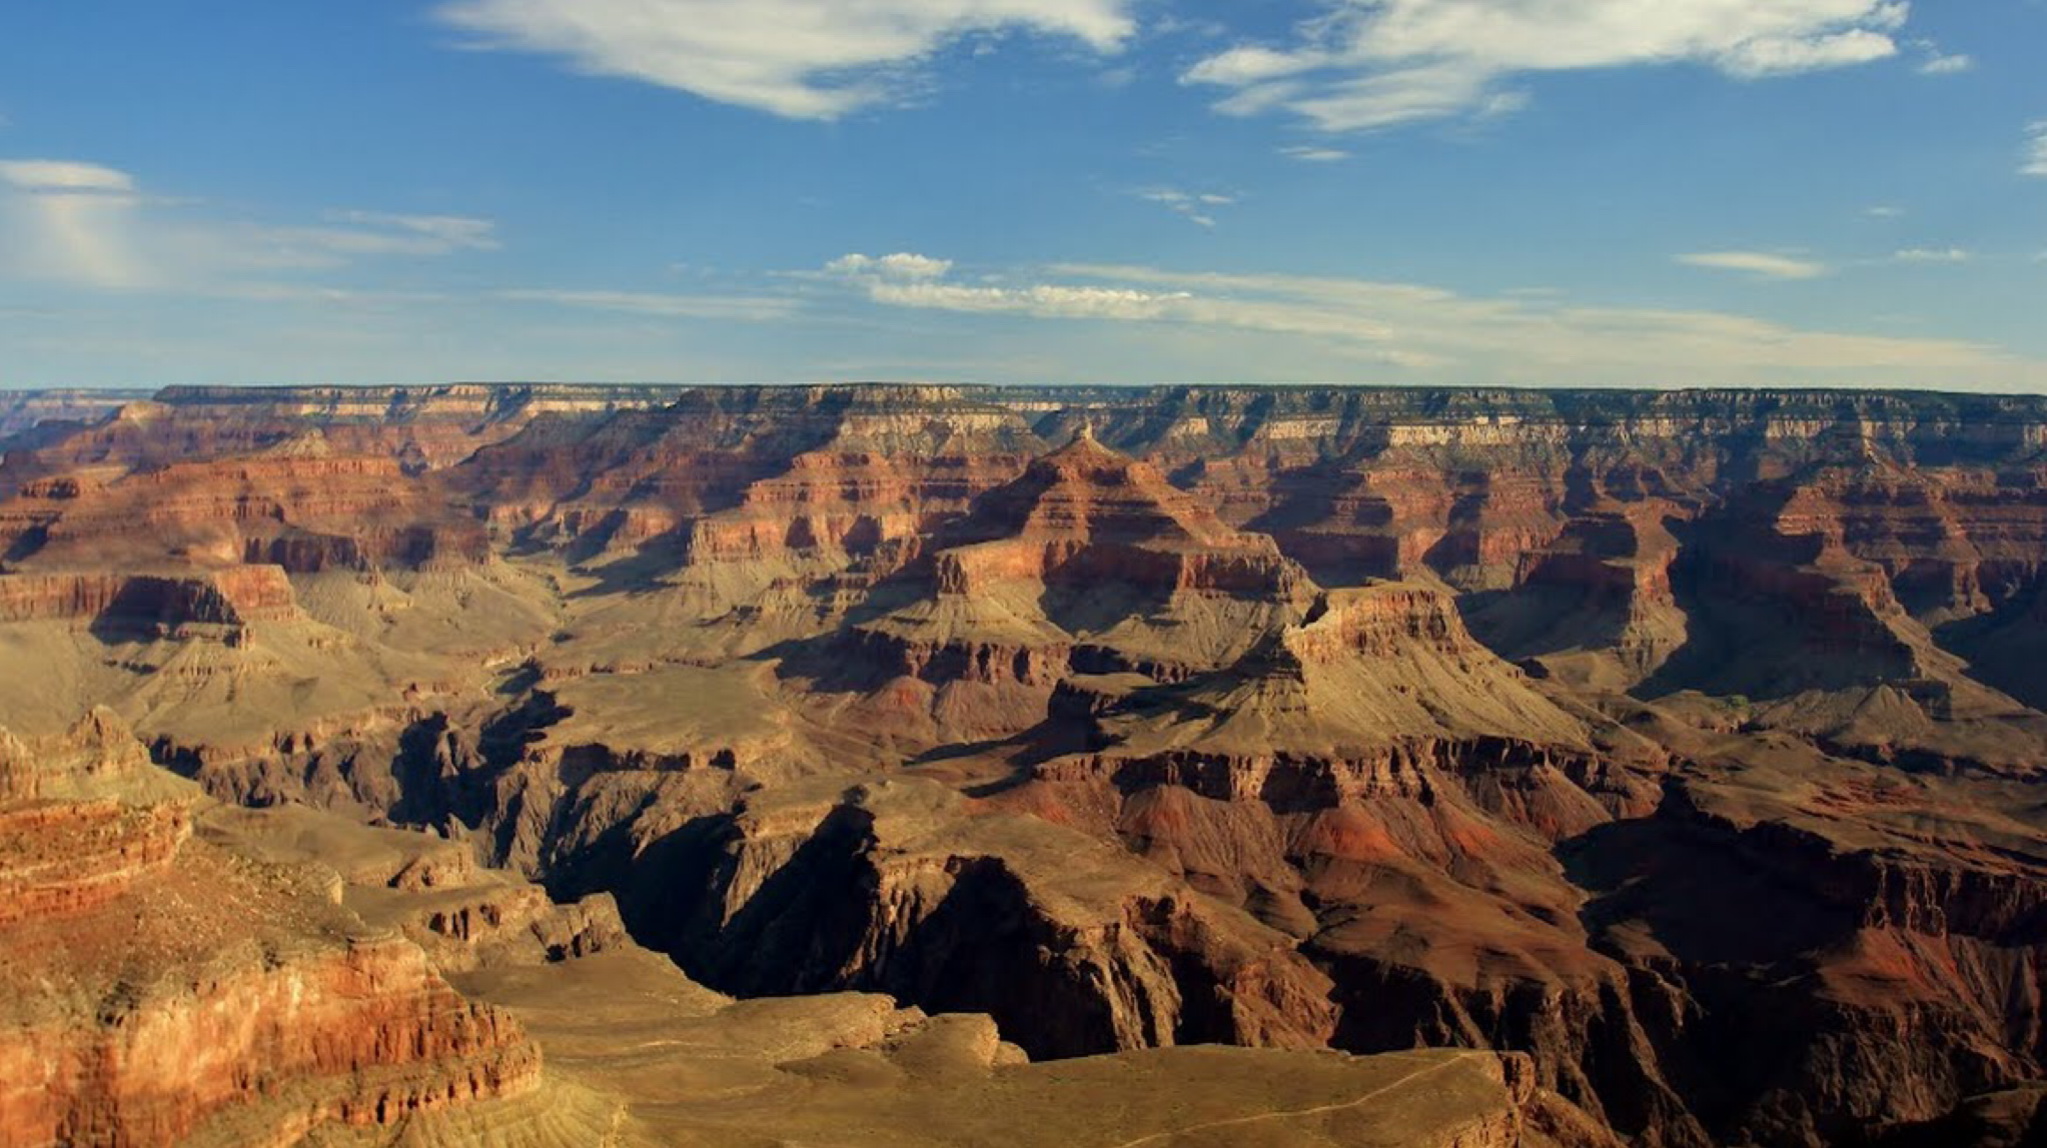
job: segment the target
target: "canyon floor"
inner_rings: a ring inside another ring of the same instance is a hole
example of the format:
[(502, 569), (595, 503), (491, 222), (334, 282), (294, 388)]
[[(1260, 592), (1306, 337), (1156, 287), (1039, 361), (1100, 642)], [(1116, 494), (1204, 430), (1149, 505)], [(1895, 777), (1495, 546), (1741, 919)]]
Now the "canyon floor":
[(1996, 1145), (2047, 1137), (2047, 671), (2047, 399), (1922, 393), (1430, 391), (1323, 388), (600, 387), (512, 385), (0, 396), (0, 979), (0, 1143), (1432, 1145)]

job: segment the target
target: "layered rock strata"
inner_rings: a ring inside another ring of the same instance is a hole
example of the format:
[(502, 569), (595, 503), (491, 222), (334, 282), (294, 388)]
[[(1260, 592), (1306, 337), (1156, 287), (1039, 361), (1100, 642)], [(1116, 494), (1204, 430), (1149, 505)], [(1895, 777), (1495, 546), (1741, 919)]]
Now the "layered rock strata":
[(159, 801), (133, 799), (165, 785), (133, 746), (115, 758), (76, 767), (120, 732), (102, 715), (62, 740), (0, 746), (8, 799), (0, 807), (0, 884), (7, 906), (0, 918), (0, 974), (11, 987), (0, 1028), (0, 1140), (18, 1145), (289, 1142), (325, 1123), (394, 1126), (420, 1111), (521, 1094), (538, 1083), (539, 1053), (507, 1014), (463, 1000), (432, 970), (423, 951), (395, 933), (369, 929), (334, 902), (339, 892), (316, 870), (266, 865), (192, 838), (191, 795)]

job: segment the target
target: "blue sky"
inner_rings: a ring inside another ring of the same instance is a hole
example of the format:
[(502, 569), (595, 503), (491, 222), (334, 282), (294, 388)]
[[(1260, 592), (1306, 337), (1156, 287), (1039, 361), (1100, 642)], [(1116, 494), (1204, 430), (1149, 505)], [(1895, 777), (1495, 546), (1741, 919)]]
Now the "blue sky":
[(1268, 0), (65, 0), (0, 2), (0, 386), (555, 379), (754, 381), (870, 378), (988, 381), (1314, 381), (1563, 385), (1868, 385), (2047, 391), (2047, 4), (2040, 0)]

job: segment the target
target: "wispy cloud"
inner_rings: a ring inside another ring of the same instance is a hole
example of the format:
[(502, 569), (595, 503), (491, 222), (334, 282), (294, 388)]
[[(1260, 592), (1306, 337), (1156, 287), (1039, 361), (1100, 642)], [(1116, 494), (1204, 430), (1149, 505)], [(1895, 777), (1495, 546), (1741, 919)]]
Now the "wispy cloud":
[(459, 250), (495, 250), (500, 246), (494, 221), (464, 216), (404, 214), (355, 210), (336, 213), (334, 217), (341, 222), (410, 239), (412, 245), (405, 253), (437, 254)]
[(1674, 257), (1678, 263), (1696, 267), (1744, 273), (1760, 278), (1782, 280), (1803, 280), (1817, 278), (1828, 273), (1829, 269), (1824, 263), (1771, 253), (1750, 251), (1719, 251), (1683, 254)]
[(931, 258), (915, 254), (902, 252), (875, 257), (860, 254), (848, 254), (827, 264), (826, 271), (846, 275), (875, 275), (887, 278), (912, 279), (926, 279), (942, 277), (950, 272), (953, 266), (951, 261)]
[(626, 77), (796, 119), (831, 119), (900, 97), (917, 65), (948, 43), (971, 33), (1015, 29), (1073, 39), (1103, 54), (1117, 51), (1136, 30), (1129, 0), (592, 0), (453, 0), (437, 9), (442, 21), (474, 35), (473, 46), (531, 52), (564, 58), (577, 69), (595, 74)]
[(798, 310), (794, 299), (772, 296), (730, 296), (629, 292), (598, 290), (510, 289), (498, 292), (495, 297), (511, 302), (541, 304), (664, 318), (729, 321), (764, 322), (787, 319)]
[(1907, 21), (1908, 5), (1898, 0), (1604, 0), (1334, 0), (1329, 11), (1298, 26), (1291, 45), (1242, 44), (1201, 61), (1184, 74), (1183, 81), (1231, 89), (1218, 109), (1243, 116), (1286, 108), (1328, 131), (1364, 130), (1429, 119), (1511, 111), (1526, 99), (1508, 84), (1517, 76), (1543, 72), (1639, 65), (1700, 64), (1737, 79), (1754, 79), (1866, 63), (1898, 54), (1896, 34)]
[(93, 163), (42, 159), (0, 161), (0, 181), (7, 193), (0, 200), (0, 236), (8, 241), (0, 248), (0, 268), (27, 277), (106, 289), (129, 289), (147, 284), (151, 270), (135, 250), (134, 233), (137, 199), (134, 179), (126, 172)]
[(1280, 149), (1280, 154), (1286, 157), (1306, 162), (1324, 163), (1341, 161), (1350, 158), (1351, 153), (1337, 148), (1314, 146), (1292, 146)]
[(432, 257), (467, 251), (492, 251), (500, 247), (494, 224), (488, 220), (451, 216), (423, 216), (361, 211), (330, 212), (320, 224), (283, 226), (243, 222), (226, 223), (203, 238), (221, 260), (256, 267), (316, 269), (342, 266), (359, 259), (397, 256)]
[(1216, 213), (1220, 209), (1234, 205), (1237, 201), (1236, 196), (1210, 192), (1199, 193), (1166, 187), (1155, 187), (1137, 190), (1133, 194), (1138, 198), (1164, 206), (1170, 211), (1202, 227), (1213, 228), (1217, 223)]
[(1945, 371), (2041, 371), (1992, 347), (1959, 341), (1808, 330), (1760, 319), (1717, 312), (1574, 306), (1555, 296), (1522, 294), (1483, 299), (1425, 286), (1341, 278), (1175, 271), (1136, 265), (1066, 264), (974, 283), (941, 278), (908, 279), (872, 273), (838, 276), (873, 303), (902, 308), (1019, 316), (1045, 320), (1085, 319), (1154, 326), (1164, 330), (1271, 335), (1328, 348), (1338, 358), (1456, 380), (1564, 377), (1663, 384), (1721, 382), (1789, 374), (1808, 379), (1829, 372), (1880, 372), (1883, 378), (1919, 378)]
[(1973, 253), (1965, 249), (1950, 247), (1948, 248), (1915, 248), (1901, 249), (1893, 254), (1892, 259), (1900, 263), (1937, 264), (1957, 264), (1972, 261)]
[(1182, 293), (1163, 294), (1129, 289), (1047, 284), (1007, 285), (975, 285), (941, 281), (952, 266), (951, 261), (906, 254), (877, 258), (854, 254), (834, 259), (824, 270), (859, 287), (871, 301), (884, 305), (974, 313), (1015, 313), (1047, 318), (1139, 320), (1165, 318), (1168, 304), (1189, 297)]
[(125, 194), (134, 192), (134, 179), (127, 173), (97, 164), (69, 161), (29, 159), (24, 160), (0, 161), (0, 181), (15, 189), (32, 193), (51, 194), (107, 193)]
[(2027, 129), (2027, 139), (2022, 155), (2021, 173), (2032, 176), (2047, 177), (2047, 118), (2031, 123)]
[(11, 275), (105, 289), (134, 289), (164, 286), (219, 287), (218, 280), (252, 272), (330, 268), (378, 257), (429, 257), (495, 249), (499, 244), (493, 222), (453, 215), (422, 215), (356, 210), (330, 212), (309, 223), (284, 223), (224, 216), (201, 205), (147, 194), (131, 173), (90, 162), (31, 159), (0, 162), (0, 271)]
[(1953, 75), (1973, 70), (1975, 62), (1971, 56), (1964, 54), (1941, 54), (1936, 52), (1924, 59), (1917, 65), (1916, 70), (1923, 75)]

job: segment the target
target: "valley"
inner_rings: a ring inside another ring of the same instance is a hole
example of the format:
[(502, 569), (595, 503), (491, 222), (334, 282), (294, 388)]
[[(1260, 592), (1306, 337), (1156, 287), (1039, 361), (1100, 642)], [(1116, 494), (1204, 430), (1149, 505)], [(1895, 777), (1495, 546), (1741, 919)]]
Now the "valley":
[(405, 388), (171, 388), (148, 395), (13, 397), (0, 413), (0, 815), (7, 823), (0, 970), (21, 994), (0, 1032), (5, 1143), (628, 1143), (896, 1143), (1789, 1146), (2003, 1143), (2047, 1124), (2047, 673), (2047, 399), (1920, 392), (838, 386), (691, 388), (503, 384)]

